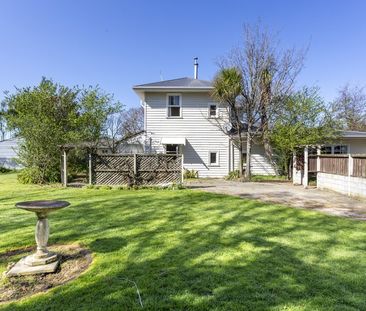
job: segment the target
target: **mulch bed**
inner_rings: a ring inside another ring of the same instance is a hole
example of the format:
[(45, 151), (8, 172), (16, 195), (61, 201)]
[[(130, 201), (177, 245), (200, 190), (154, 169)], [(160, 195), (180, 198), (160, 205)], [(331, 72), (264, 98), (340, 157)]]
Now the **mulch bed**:
[[(50, 246), (49, 250), (59, 254), (60, 262), (59, 268), (55, 273), (15, 277), (8, 278), (5, 274), (0, 277), (0, 304), (22, 298), (40, 292), (44, 292), (50, 289), (68, 282), (76, 278), (84, 271), (88, 268), (92, 261), (91, 252), (77, 244), (72, 245), (60, 245)], [(13, 264), (17, 262), (20, 254), (23, 257), (33, 253), (35, 248), (22, 248), (24, 249), (13, 250), (6, 253), (0, 254), (0, 260), (3, 261), (9, 262), (8, 271)]]

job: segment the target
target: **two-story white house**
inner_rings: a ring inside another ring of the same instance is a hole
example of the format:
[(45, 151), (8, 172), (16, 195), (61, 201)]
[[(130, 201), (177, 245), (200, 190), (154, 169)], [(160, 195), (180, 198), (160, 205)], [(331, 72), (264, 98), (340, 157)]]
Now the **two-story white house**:
[[(194, 71), (194, 78), (187, 77), (133, 86), (133, 89), (139, 96), (144, 109), (145, 148), (147, 153), (181, 153), (183, 157), (183, 168), (198, 171), (199, 177), (224, 177), (231, 171), (238, 169), (239, 153), (229, 136), (220, 130), (215, 119), (222, 108), (211, 98), (210, 93), (213, 89), (211, 81), (198, 80), (198, 64), (195, 60)], [(253, 149), (252, 162), (252, 174), (274, 174), (273, 168), (265, 158), (263, 146), (255, 145)]]

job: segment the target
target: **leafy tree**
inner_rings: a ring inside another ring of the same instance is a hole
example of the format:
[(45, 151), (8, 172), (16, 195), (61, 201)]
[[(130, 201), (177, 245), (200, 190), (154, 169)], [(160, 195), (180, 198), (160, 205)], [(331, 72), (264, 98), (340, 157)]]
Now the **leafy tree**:
[(280, 164), (285, 173), (289, 176), (291, 172), (290, 167), (293, 153), (299, 146), (306, 145), (313, 145), (330, 142), (337, 138), (338, 134), (339, 125), (332, 117), (322, 99), (319, 95), (317, 88), (305, 88), (288, 97), (284, 101), (284, 105), (278, 114), (272, 131), (270, 137)]
[(342, 127), (347, 130), (366, 130), (366, 96), (364, 88), (356, 87), (352, 87), (347, 85), (339, 90), (339, 94), (335, 101), (333, 102), (331, 106), (333, 114), (336, 119), (340, 120)]
[(7, 109), (5, 101), (1, 101), (3, 102), (0, 102), (0, 141), (4, 140), (7, 132), (6, 118), (5, 117)]
[[(301, 70), (303, 63), (304, 55), (304, 51), (297, 51), (293, 49), (281, 50), (275, 36), (268, 31), (259, 24), (253, 27), (245, 26), (244, 31), (244, 40), (242, 46), (233, 50), (228, 56), (222, 60), (221, 66), (221, 70), (233, 68), (237, 70), (240, 77), (240, 94), (236, 97), (235, 104), (235, 110), (241, 113), (235, 122), (243, 124), (239, 126), (235, 126), (245, 131), (241, 135), (237, 131), (236, 141), (239, 149), (242, 148), (242, 135), (245, 136), (246, 150), (246, 162), (245, 179), (250, 181), (251, 175), (251, 158), (252, 148), (254, 141), (261, 137), (265, 147), (267, 156), (271, 161), (272, 151), (270, 144), (269, 135), (273, 121), (272, 117), (281, 107), (283, 103), (283, 98), (291, 94), (296, 78)], [(227, 134), (232, 136), (232, 132), (226, 132)]]
[(8, 110), (6, 117), (9, 128), (15, 131), (22, 140), (19, 153), (20, 161), (26, 168), (19, 177), (28, 177), (23, 180), (39, 183), (58, 181), (60, 176), (60, 145), (87, 140), (95, 140), (99, 138), (104, 123), (107, 117), (114, 109), (114, 105), (112, 96), (105, 94), (98, 88), (70, 88), (56, 83), (44, 77), (38, 86), (16, 89), (15, 94), (8, 94), (5, 99)]

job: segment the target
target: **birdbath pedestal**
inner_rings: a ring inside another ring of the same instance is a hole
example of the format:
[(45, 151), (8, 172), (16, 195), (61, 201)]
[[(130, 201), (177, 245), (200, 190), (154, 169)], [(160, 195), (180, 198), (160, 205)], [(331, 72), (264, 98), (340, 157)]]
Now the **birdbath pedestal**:
[(37, 249), (35, 253), (23, 258), (8, 271), (7, 276), (15, 276), (35, 274), (50, 273), (55, 272), (58, 266), (59, 262), (57, 254), (47, 251), (47, 244), (49, 236), (49, 231), (48, 214), (56, 210), (64, 208), (70, 205), (70, 203), (66, 201), (60, 201), (44, 200), (42, 201), (30, 201), (17, 203), (15, 207), (36, 213), (37, 217), (37, 221), (35, 233), (35, 238), (37, 245)]

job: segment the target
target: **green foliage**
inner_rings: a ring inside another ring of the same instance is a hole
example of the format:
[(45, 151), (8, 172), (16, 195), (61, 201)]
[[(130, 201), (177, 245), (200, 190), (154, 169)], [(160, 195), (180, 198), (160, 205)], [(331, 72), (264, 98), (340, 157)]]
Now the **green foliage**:
[(99, 189), (104, 190), (112, 190), (112, 187), (108, 185), (101, 185), (99, 188)]
[(6, 173), (10, 173), (14, 171), (14, 170), (1, 166), (0, 167), (0, 173), (2, 174)]
[(197, 179), (198, 177), (198, 171), (193, 169), (192, 170), (186, 169), (184, 169), (183, 178), (186, 179)]
[(235, 170), (230, 172), (229, 173), (225, 178), (227, 180), (235, 180), (240, 178), (240, 174), (239, 170)]
[(113, 187), (108, 185), (87, 185), (83, 187), (84, 189), (105, 190), (165, 190), (163, 189), (172, 190), (181, 190), (186, 188), (180, 183), (171, 183), (173, 184), (168, 184), (163, 186), (161, 185), (132, 185), (134, 186), (122, 185)]
[[(9, 128), (15, 131), (22, 139), (19, 154), (21, 164), (27, 169), (20, 177), (21, 181), (44, 183), (59, 180), (60, 162), (60, 145), (67, 143), (74, 143), (82, 141), (95, 141), (101, 134), (103, 126), (108, 115), (114, 111), (118, 105), (114, 105), (112, 96), (105, 94), (98, 88), (71, 88), (55, 83), (44, 78), (38, 86), (31, 88), (16, 89), (15, 94), (8, 94), (5, 99), (8, 110), (6, 117)], [(30, 178), (29, 173), (34, 173), (36, 177)], [(72, 158), (69, 163), (73, 163)]]
[(243, 79), (240, 71), (233, 67), (234, 68), (225, 68), (219, 71), (219, 72), (214, 79), (213, 84), (213, 88), (212, 95), (217, 101), (221, 103), (225, 103), (230, 105), (234, 105), (238, 96), (241, 94), (242, 89)]
[(278, 176), (272, 175), (253, 175), (252, 177), (252, 181), (255, 182), (283, 182), (288, 181), (288, 180), (287, 176), (282, 175)]
[(37, 167), (27, 167), (23, 169), (18, 173), (18, 180), (20, 183), (27, 184), (41, 184), (45, 183), (46, 180), (51, 183), (56, 182), (59, 180), (59, 172), (50, 172), (47, 178), (43, 175), (44, 171), (41, 170)]
[(287, 172), (289, 163), (293, 153), (299, 146), (330, 142), (337, 138), (339, 125), (331, 116), (328, 112), (326, 107), (321, 97), (319, 96), (317, 88), (304, 88), (304, 89), (285, 99), (283, 107), (276, 117), (270, 137), (280, 165), (286, 173)]
[(85, 189), (96, 189), (96, 186), (95, 185), (91, 185), (89, 184), (83, 187)]

